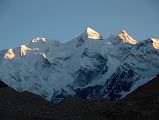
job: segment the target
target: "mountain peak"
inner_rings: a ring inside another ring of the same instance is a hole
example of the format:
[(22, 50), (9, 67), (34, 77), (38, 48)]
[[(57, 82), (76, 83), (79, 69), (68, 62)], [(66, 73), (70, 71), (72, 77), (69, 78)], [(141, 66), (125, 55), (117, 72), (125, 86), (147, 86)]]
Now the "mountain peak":
[(148, 53), (148, 51), (152, 51), (155, 50), (156, 52), (156, 49), (159, 50), (159, 39), (151, 38), (149, 38), (143, 41), (140, 41), (134, 48), (132, 51), (135, 50), (135, 53), (137, 50), (137, 54), (142, 54), (140, 53), (141, 51), (143, 55), (143, 53)]
[(152, 42), (152, 44), (155, 49), (159, 49), (159, 39), (151, 38), (150, 39)]
[(123, 33), (128, 34), (127, 31), (123, 30), (121, 30), (120, 33)]
[(129, 43), (134, 45), (137, 44), (137, 41), (132, 38), (125, 30), (122, 30), (121, 33), (120, 31), (118, 35), (121, 40), (125, 43)]
[(32, 41), (30, 42), (34, 43), (38, 42), (45, 43), (47, 40), (44, 38), (39, 37), (32, 39)]
[(12, 59), (16, 56), (15, 55), (12, 48), (8, 49), (8, 50), (5, 55), (4, 58), (8, 59)]
[(91, 28), (89, 27), (87, 27), (85, 31), (81, 34), (82, 38), (87, 39), (98, 40), (102, 40), (103, 39), (100, 34), (101, 33), (99, 33)]
[(25, 56), (26, 55), (28, 51), (33, 50), (25, 45), (21, 45), (20, 48), (20, 54), (21, 56)]

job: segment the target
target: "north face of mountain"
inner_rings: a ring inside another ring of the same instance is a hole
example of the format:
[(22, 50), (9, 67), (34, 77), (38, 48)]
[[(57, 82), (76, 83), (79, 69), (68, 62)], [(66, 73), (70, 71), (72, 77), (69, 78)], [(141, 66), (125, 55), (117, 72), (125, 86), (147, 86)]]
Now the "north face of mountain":
[(77, 96), (88, 100), (107, 99), (117, 101), (115, 100), (120, 100), (140, 86), (148, 82), (154, 78), (159, 72), (159, 51), (158, 47), (159, 40), (152, 38), (139, 42), (139, 43), (134, 39), (124, 30), (120, 32), (116, 35), (112, 35), (105, 39), (102, 37), (100, 33), (88, 27), (78, 36), (70, 41), (65, 43), (58, 42), (60, 41), (37, 37), (32, 40), (27, 44), (21, 45), (15, 48), (11, 48), (4, 50), (0, 51), (0, 79), (4, 82), (9, 86), (20, 92), (25, 91), (31, 92), (41, 96), (47, 100), (52, 102), (57, 103), (63, 100), (68, 97), (73, 96)]

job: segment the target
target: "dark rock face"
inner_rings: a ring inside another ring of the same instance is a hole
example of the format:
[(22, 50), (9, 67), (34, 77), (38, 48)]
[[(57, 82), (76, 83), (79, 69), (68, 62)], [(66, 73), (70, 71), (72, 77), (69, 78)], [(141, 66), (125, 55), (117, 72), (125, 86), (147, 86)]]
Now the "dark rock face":
[(91, 58), (93, 60), (97, 62), (91, 62), (93, 63), (94, 69), (90, 68), (88, 67), (90, 66), (81, 67), (75, 74), (75, 82), (73, 83), (73, 87), (83, 87), (87, 85), (100, 75), (104, 74), (105, 73), (106, 73), (108, 68), (106, 64), (107, 64), (107, 59), (102, 56), (101, 54), (97, 54), (93, 56), (90, 56), (88, 52), (86, 51), (83, 52), (83, 57)]
[(106, 85), (97, 85), (89, 87), (88, 87), (81, 89), (80, 88), (75, 90), (76, 91), (76, 95), (82, 98), (91, 100), (102, 99), (107, 98), (105, 99), (114, 100), (112, 101), (117, 100), (118, 100), (123, 96), (120, 93), (123, 91), (127, 92), (128, 91), (129, 91), (131, 87), (134, 83), (136, 79), (135, 78), (133, 82), (133, 78), (135, 74), (136, 76), (136, 74), (133, 70), (125, 68), (122, 66), (118, 68), (117, 72), (113, 74), (110, 78), (105, 84)]
[[(98, 78), (101, 75), (106, 73), (108, 68), (106, 64), (108, 59), (103, 57), (101, 54), (97, 54), (93, 55), (88, 52), (88, 49), (85, 49), (81, 57), (85, 57), (93, 59), (96, 62), (93, 62), (94, 69), (90, 68), (86, 65), (85, 67), (81, 67), (76, 73), (75, 71), (75, 80), (72, 84), (67, 86), (68, 88), (74, 92), (76, 96), (86, 99), (92, 100), (99, 99), (103, 98), (104, 94), (102, 92), (101, 94), (101, 89), (104, 87), (100, 85), (90, 87), (82, 88), (80, 87), (84, 87), (86, 86), (94, 80)], [(53, 103), (57, 103), (66, 98), (70, 96), (68, 92), (66, 90), (62, 89), (61, 91), (55, 91), (53, 95), (51, 100)]]
[(84, 43), (84, 39), (81, 37), (76, 38), (78, 39), (78, 42), (76, 46), (77, 47), (83, 46), (81, 45)]
[(82, 98), (85, 99), (94, 100), (98, 99), (102, 99), (103, 97), (103, 93), (101, 93), (101, 89), (104, 87), (100, 85), (95, 85), (97, 86), (88, 87), (83, 89), (77, 88), (79, 89), (75, 89), (75, 92), (77, 96)]
[(119, 94), (123, 91), (126, 92), (128, 92), (130, 90), (131, 86), (135, 83), (137, 79), (136, 78), (134, 79), (132, 78), (138, 74), (136, 73), (131, 69), (127, 68), (123, 66), (121, 66), (117, 69), (117, 73), (116, 71), (105, 84), (105, 88), (104, 89), (105, 93), (107, 93), (107, 98), (110, 100), (118, 100), (123, 96)]

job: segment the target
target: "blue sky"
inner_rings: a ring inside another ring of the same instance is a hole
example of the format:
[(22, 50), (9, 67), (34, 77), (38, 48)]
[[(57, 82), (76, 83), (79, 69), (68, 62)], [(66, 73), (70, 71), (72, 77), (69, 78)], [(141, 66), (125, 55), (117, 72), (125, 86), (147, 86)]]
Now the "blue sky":
[(32, 38), (37, 37), (44, 37), (52, 39), (60, 40), (62, 42), (68, 41), (77, 36), (84, 31), (86, 27), (90, 27), (101, 33), (104, 38), (108, 37), (111, 34), (115, 34), (123, 29), (127, 31), (131, 36), (140, 41), (150, 37), (159, 38), (159, 0), (0, 0), (0, 49), (7, 48), (13, 48), (21, 44), (28, 43)]

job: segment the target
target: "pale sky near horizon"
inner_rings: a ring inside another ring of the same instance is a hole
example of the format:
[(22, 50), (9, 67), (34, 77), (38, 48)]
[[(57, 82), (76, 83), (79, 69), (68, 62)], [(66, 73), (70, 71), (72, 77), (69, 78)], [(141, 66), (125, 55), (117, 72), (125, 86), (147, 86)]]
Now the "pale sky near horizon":
[(0, 0), (0, 50), (6, 48), (13, 48), (19, 45), (27, 43), (33, 38), (38, 37), (45, 37), (51, 39), (55, 39), (64, 42), (68, 41), (76, 37), (82, 33), (88, 26), (94, 29), (102, 34), (103, 38), (107, 38), (111, 34), (116, 34), (122, 30), (126, 30), (133, 38), (139, 41), (152, 37), (155, 38), (159, 38), (159, 0)]

